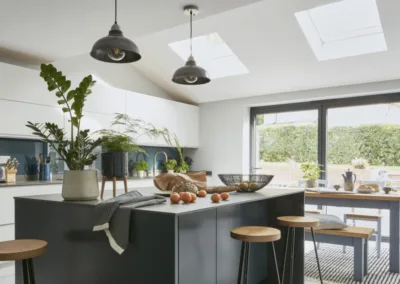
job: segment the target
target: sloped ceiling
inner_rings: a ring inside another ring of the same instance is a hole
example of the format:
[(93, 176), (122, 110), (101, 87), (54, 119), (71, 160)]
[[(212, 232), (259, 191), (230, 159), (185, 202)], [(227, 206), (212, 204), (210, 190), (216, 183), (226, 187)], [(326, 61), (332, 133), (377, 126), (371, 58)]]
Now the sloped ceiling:
[[(181, 86), (171, 82), (172, 73), (185, 63), (168, 47), (169, 43), (188, 38), (188, 18), (182, 14), (181, 8), (185, 4), (194, 4), (188, 1), (168, 0), (137, 1), (119, 0), (119, 21), (126, 36), (134, 40), (138, 45), (143, 56), (142, 60), (131, 65), (137, 70), (178, 100), (197, 103), (286, 92), (339, 86), (396, 79), (400, 78), (400, 34), (398, 30), (400, 23), (398, 12), (400, 8), (400, 1), (377, 0), (378, 7), (389, 51), (348, 58), (319, 62), (315, 57), (295, 19), (294, 13), (320, 5), (335, 2), (326, 0), (268, 0), (263, 1), (249, 0), (196, 0), (201, 12), (194, 23), (194, 36), (204, 35), (217, 32), (249, 70), (249, 74), (213, 80), (210, 84), (199, 86)], [(31, 1), (15, 0), (3, 2), (0, 12), (0, 56), (2, 48), (16, 54), (27, 54), (36, 60), (51, 61), (74, 57), (88, 52), (95, 41), (106, 34), (113, 21), (113, 0), (87, 0), (83, 1), (43, 0)]]

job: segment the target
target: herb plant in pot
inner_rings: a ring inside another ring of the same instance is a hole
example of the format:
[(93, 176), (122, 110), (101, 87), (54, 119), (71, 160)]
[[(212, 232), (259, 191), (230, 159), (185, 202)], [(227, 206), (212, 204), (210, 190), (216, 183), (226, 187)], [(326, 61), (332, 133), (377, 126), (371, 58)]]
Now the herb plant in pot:
[(128, 176), (128, 152), (139, 152), (146, 153), (143, 149), (136, 145), (136, 144), (132, 138), (124, 134), (118, 133), (111, 130), (105, 130), (99, 132), (106, 135), (102, 136), (102, 144), (103, 149), (102, 158), (102, 175), (110, 179), (114, 177), (118, 178), (122, 178)]
[(306, 181), (306, 188), (313, 188), (318, 187), (318, 180), (321, 172), (324, 172), (320, 169), (320, 165), (316, 163), (312, 162), (308, 162), (301, 164), (301, 169), (303, 172), (303, 177)]
[(177, 161), (174, 159), (170, 159), (166, 162), (164, 162), (164, 166), (168, 173), (174, 173), (174, 171), (177, 165)]
[(145, 177), (145, 173), (147, 172), (149, 168), (148, 163), (144, 160), (139, 160), (141, 161), (137, 161), (134, 166), (138, 175), (138, 177), (142, 178)]
[(54, 123), (49, 122), (43, 123), (33, 123), (28, 121), (26, 126), (33, 130), (33, 134), (37, 136), (50, 145), (58, 154), (61, 160), (65, 162), (69, 170), (64, 172), (62, 191), (62, 195), (65, 200), (75, 201), (88, 200), (94, 200), (98, 198), (99, 194), (98, 176), (96, 170), (84, 170), (85, 166), (89, 166), (95, 161), (97, 157), (92, 151), (102, 143), (100, 139), (95, 140), (89, 137), (89, 130), (81, 130), (81, 120), (83, 116), (83, 108), (87, 96), (91, 94), (91, 89), (95, 83), (90, 75), (86, 77), (82, 80), (77, 88), (70, 90), (71, 82), (59, 71), (51, 64), (42, 64), (40, 76), (44, 79), (50, 92), (55, 91), (55, 94), (58, 99), (58, 104), (62, 106), (62, 111), (68, 115), (71, 125), (69, 141), (66, 137), (64, 130)]

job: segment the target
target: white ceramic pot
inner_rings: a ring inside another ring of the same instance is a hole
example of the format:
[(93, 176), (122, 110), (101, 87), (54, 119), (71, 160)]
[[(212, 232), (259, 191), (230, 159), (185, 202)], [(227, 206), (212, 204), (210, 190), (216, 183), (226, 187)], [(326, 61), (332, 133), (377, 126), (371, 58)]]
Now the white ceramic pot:
[(174, 172), (174, 170), (168, 170), (167, 172), (171, 174), (175, 173)]
[(145, 176), (145, 171), (137, 171), (138, 177), (140, 178), (144, 178)]
[(95, 170), (75, 170), (73, 171), (65, 171), (64, 173), (62, 191), (62, 196), (64, 200), (71, 201), (81, 201), (96, 200), (99, 196), (99, 187), (97, 171)]
[(306, 181), (306, 188), (314, 188), (318, 187), (318, 183), (317, 181), (307, 180)]

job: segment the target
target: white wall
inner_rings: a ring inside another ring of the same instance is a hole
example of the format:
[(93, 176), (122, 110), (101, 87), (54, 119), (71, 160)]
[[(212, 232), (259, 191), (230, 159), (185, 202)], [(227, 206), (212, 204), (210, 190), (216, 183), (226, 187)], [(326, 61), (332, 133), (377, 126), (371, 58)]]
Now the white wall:
[(104, 82), (98, 82), (105, 84), (121, 89), (141, 93), (172, 100), (172, 97), (160, 87), (155, 84), (135, 69), (132, 64), (117, 64), (105, 63), (94, 59), (88, 54), (84, 54), (80, 55), (51, 63), (58, 69), (68, 76), (69, 75), (77, 74), (87, 76), (85, 75), (92, 74), (99, 80), (100, 79)]
[(249, 127), (250, 121), (249, 109), (253, 106), (271, 105), (346, 97), (398, 92), (400, 89), (400, 80), (389, 81), (314, 90), (286, 93), (223, 101), (200, 104), (200, 147), (195, 152), (193, 156), (195, 170), (212, 170), (213, 176), (209, 183), (219, 183), (218, 174), (223, 173), (249, 173), (249, 159), (250, 155), (249, 151), (250, 131)]

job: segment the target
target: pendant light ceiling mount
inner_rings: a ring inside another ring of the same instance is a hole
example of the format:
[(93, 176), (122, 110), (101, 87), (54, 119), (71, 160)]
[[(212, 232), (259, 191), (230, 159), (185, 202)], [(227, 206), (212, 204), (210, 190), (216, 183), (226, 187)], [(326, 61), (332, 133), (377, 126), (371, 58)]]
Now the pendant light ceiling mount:
[(195, 5), (186, 5), (186, 7), (185, 5), (183, 9), (184, 11), (184, 15), (189, 16), (190, 16), (192, 12), (193, 17), (194, 16), (198, 15), (200, 13), (199, 8)]
[(114, 63), (129, 63), (137, 61), (141, 59), (141, 55), (137, 46), (134, 42), (124, 36), (117, 22), (117, 0), (115, 0), (115, 21), (110, 30), (108, 36), (104, 37), (100, 39), (93, 45), (92, 50), (90, 54), (93, 58), (103, 62)]
[(192, 52), (192, 32), (193, 16), (199, 15), (199, 10), (197, 6), (193, 5), (188, 5), (183, 8), (185, 15), (190, 16), (190, 55), (185, 65), (177, 70), (174, 74), (172, 80), (175, 83), (185, 85), (199, 85), (209, 83), (210, 79), (208, 75), (206, 70), (197, 65)]

